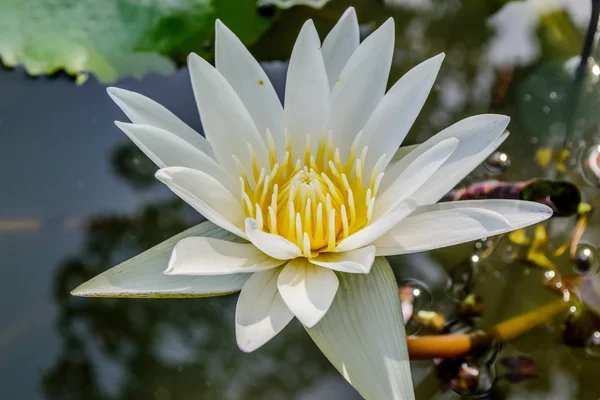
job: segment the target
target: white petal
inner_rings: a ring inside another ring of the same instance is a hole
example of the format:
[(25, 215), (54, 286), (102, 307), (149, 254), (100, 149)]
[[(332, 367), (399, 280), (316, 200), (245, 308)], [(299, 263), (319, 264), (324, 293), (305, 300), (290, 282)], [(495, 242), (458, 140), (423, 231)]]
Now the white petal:
[(182, 167), (170, 167), (157, 171), (156, 178), (165, 184), (176, 194), (210, 221), (241, 237), (247, 238), (242, 230), (245, 216), (240, 203), (227, 188), (214, 178), (204, 172)]
[(344, 13), (334, 27), (329, 33), (323, 42), (322, 49), (322, 53), (330, 87), (332, 90), (344, 67), (358, 46), (360, 41), (359, 28), (357, 17), (354, 7), (349, 7)]
[(282, 265), (285, 261), (274, 259), (265, 254), (249, 243), (239, 243), (203, 237), (192, 237), (181, 240), (175, 247), (165, 273), (171, 275), (225, 275), (235, 273), (248, 273), (267, 270)]
[(387, 83), (394, 47), (394, 20), (390, 18), (377, 30), (367, 37), (354, 53), (342, 71), (339, 80), (333, 89), (331, 96), (331, 111), (326, 131), (331, 130), (334, 138), (334, 145), (339, 147), (342, 159), (346, 158), (350, 147), (357, 133), (361, 131), (384, 95)]
[(240, 190), (239, 183), (236, 184), (223, 170), (217, 162), (189, 143), (172, 133), (155, 126), (114, 122), (159, 168), (164, 168), (174, 166), (181, 166), (199, 170), (204, 172), (226, 185), (230, 190), (236, 193)]
[(256, 220), (248, 217), (245, 221), (245, 230), (247, 237), (252, 243), (255, 246), (263, 252), (276, 259), (283, 260), (294, 259), (292, 258), (300, 257), (302, 253), (297, 245), (281, 236), (261, 231), (256, 228)]
[(108, 87), (107, 91), (109, 95), (133, 123), (149, 125), (171, 132), (192, 145), (210, 157), (216, 159), (212, 148), (208, 141), (201, 135), (186, 124), (164, 107), (151, 99), (140, 94), (130, 91), (114, 87)]
[(306, 330), (313, 340), (332, 364), (365, 399), (390, 400), (414, 400), (408, 352), (397, 283), (389, 265), (383, 257), (378, 257), (370, 274), (339, 274), (340, 286), (334, 302), (323, 319), (314, 327)]
[(366, 226), (366, 227), (342, 240), (335, 248), (334, 252), (345, 252), (369, 245), (386, 233), (417, 208), (418, 204), (411, 197), (404, 200), (391, 211), (386, 214), (385, 218), (381, 218)]
[(411, 196), (432, 177), (453, 153), (459, 144), (459, 140), (455, 138), (448, 138), (438, 143), (423, 153), (410, 164), (406, 168), (382, 195), (377, 197), (375, 201), (374, 208), (373, 219), (376, 220), (382, 217), (392, 210), (405, 199)]
[(433, 177), (414, 194), (415, 199), (421, 204), (435, 203), (464, 178), (469, 173), (489, 156), (502, 142), (507, 137), (503, 133), (510, 119), (504, 115), (484, 114), (464, 119), (440, 132), (422, 144), (385, 171), (384, 177), (381, 184), (380, 193), (384, 193), (390, 185), (409, 164), (425, 151), (441, 141), (453, 137), (459, 139), (459, 146), (441, 168), (435, 173)]
[(277, 279), (280, 268), (254, 273), (243, 287), (238, 300), (235, 314), (237, 343), (240, 349), (245, 352), (251, 352), (257, 349), (270, 340), (284, 328), (293, 318), (293, 314), (287, 307), (277, 289)]
[(429, 94), (444, 58), (443, 53), (423, 62), (409, 71), (398, 81), (394, 85), (383, 98), (363, 129), (362, 139), (358, 149), (368, 146), (368, 154), (365, 162), (364, 171), (371, 171), (381, 156), (386, 154), (383, 164), (384, 168), (395, 154), (391, 149), (397, 149), (406, 136), (424, 104)]
[(204, 236), (226, 240), (238, 240), (236, 236), (209, 222), (204, 222), (171, 238), (101, 274), (81, 285), (71, 293), (76, 296), (91, 297), (200, 297), (226, 294), (238, 291), (249, 278), (251, 274), (240, 274), (221, 276), (204, 276), (200, 277), (182, 276), (166, 276), (164, 271), (168, 264), (174, 246), (183, 239), (191, 237)]
[(329, 113), (329, 85), (320, 48), (320, 41), (312, 21), (308, 20), (302, 27), (293, 49), (287, 74), (285, 94), (284, 121), (286, 131), (290, 138), (293, 151), (293, 159), (303, 159), (306, 146), (306, 135), (310, 134), (312, 147), (316, 149), (324, 125)]
[(319, 266), (342, 272), (353, 273), (369, 273), (375, 258), (375, 246), (368, 246), (362, 248), (350, 251), (334, 253), (322, 253), (315, 258), (309, 259), (311, 263)]
[(279, 275), (278, 280), (278, 290), (284, 301), (288, 307), (304, 326), (308, 327), (312, 327), (316, 325), (326, 313), (334, 299), (338, 288), (338, 279), (336, 275), (332, 270), (313, 265), (304, 258), (298, 258), (288, 262)]
[(420, 207), (391, 230), (374, 243), (377, 248), (377, 255), (390, 255), (410, 253), (444, 247), (504, 233), (543, 221), (552, 215), (552, 210), (548, 207), (539, 203), (513, 200), (471, 200), (436, 204)]
[(267, 129), (271, 131), (278, 149), (282, 156), (285, 143), (283, 132), (283, 107), (269, 79), (263, 69), (243, 44), (232, 31), (225, 26), (221, 21), (216, 20), (215, 67), (236, 92), (251, 116), (260, 134), (266, 139)]
[(188, 63), (193, 89), (206, 136), (213, 148), (218, 161), (233, 178), (239, 176), (239, 172), (232, 158), (233, 154), (241, 161), (247, 172), (252, 170), (252, 158), (248, 149), (248, 144), (252, 146), (256, 154), (258, 166), (265, 166), (269, 163), (265, 144), (245, 106), (229, 83), (225, 79), (213, 66), (197, 55), (193, 53), (188, 57)]

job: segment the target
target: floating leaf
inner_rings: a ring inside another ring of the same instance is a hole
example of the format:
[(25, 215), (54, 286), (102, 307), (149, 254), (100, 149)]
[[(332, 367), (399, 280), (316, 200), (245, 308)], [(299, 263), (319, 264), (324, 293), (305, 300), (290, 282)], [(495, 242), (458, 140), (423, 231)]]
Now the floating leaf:
[(211, 48), (215, 19), (220, 18), (247, 44), (254, 42), (271, 24), (272, 19), (257, 14), (257, 0), (147, 0), (143, 1), (127, 0), (5, 0), (0, 3), (0, 57), (6, 66), (23, 65), (31, 75), (49, 74), (61, 70), (76, 76), (78, 84), (85, 81), (86, 72), (91, 72), (102, 82), (112, 82), (121, 77), (130, 75), (139, 78), (150, 72), (165, 74), (172, 72), (175, 63), (182, 63), (189, 52), (205, 53)]

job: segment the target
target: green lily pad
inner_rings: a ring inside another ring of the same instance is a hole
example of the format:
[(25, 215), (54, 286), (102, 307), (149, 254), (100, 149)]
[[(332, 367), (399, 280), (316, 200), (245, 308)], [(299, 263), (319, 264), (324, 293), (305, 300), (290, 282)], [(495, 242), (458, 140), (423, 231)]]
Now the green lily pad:
[(30, 75), (50, 74), (62, 70), (77, 77), (79, 82), (85, 81), (86, 71), (94, 74), (101, 82), (108, 83), (126, 75), (139, 78), (150, 72), (165, 74), (172, 72), (175, 64), (183, 63), (191, 51), (206, 55), (210, 51), (214, 34), (214, 22), (218, 17), (233, 30), (245, 44), (252, 44), (271, 24), (272, 18), (260, 16), (256, 11), (257, 0), (26, 0), (2, 0), (0, 4), (0, 57), (5, 65), (12, 67), (22, 64)]

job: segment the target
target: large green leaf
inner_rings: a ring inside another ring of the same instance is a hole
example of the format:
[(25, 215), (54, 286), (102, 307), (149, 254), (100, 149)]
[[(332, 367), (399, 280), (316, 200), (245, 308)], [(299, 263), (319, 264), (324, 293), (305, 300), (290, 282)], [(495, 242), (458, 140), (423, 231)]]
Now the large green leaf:
[(86, 72), (92, 72), (101, 82), (112, 82), (123, 76), (131, 75), (139, 78), (148, 72), (169, 73), (173, 70), (174, 62), (182, 63), (189, 52), (206, 53), (210, 51), (214, 32), (214, 22), (218, 17), (226, 24), (247, 44), (254, 42), (271, 23), (271, 18), (261, 16), (256, 12), (257, 0), (1, 0), (0, 5), (0, 57), (7, 66), (24, 65), (30, 75), (48, 74), (62, 69), (84, 81)]

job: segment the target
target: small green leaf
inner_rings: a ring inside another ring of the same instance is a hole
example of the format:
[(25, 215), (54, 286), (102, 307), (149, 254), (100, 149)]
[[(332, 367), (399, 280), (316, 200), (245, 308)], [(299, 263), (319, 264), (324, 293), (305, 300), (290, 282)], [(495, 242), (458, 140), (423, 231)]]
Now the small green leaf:
[(190, 52), (209, 54), (214, 33), (214, 21), (220, 17), (247, 44), (253, 43), (270, 26), (272, 19), (259, 16), (256, 10), (257, 0), (100, 0), (5, 0), (0, 3), (0, 57), (5, 65), (13, 67), (22, 64), (31, 75), (49, 74), (61, 70), (77, 76), (77, 82), (85, 82), (85, 72), (92, 72), (101, 82), (113, 82), (121, 77), (130, 75), (139, 78), (150, 72), (168, 74), (173, 71), (174, 62), (182, 63)]

